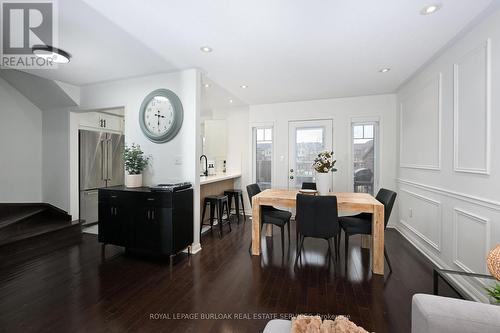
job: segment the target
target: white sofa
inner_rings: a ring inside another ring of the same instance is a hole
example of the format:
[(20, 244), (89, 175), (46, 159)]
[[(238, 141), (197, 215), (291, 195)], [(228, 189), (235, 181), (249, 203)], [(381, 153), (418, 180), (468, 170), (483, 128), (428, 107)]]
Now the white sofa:
[(492, 305), (470, 301), (431, 295), (421, 294), (414, 294), (412, 301), (412, 333), (471, 333), (475, 332), (488, 333), (496, 333), (500, 332), (500, 306)]

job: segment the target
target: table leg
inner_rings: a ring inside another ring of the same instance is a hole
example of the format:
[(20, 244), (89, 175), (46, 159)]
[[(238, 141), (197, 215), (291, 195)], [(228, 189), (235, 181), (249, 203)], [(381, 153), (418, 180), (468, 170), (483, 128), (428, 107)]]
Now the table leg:
[(371, 241), (371, 236), (369, 235), (361, 235), (361, 248), (370, 249)]
[(272, 224), (268, 224), (264, 227), (266, 227), (266, 237), (272, 237), (273, 235), (273, 226)]
[(372, 221), (372, 270), (374, 274), (378, 274), (383, 275), (384, 273), (384, 205), (375, 205), (374, 210)]
[(433, 293), (434, 295), (438, 295), (439, 277), (438, 273), (436, 269), (433, 269)]
[(259, 203), (255, 200), (252, 204), (252, 255), (260, 255), (260, 222), (261, 208)]

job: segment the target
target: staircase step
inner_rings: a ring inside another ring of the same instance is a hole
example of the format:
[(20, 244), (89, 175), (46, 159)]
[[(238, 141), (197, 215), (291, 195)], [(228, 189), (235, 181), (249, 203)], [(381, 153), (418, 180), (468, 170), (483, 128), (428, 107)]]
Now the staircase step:
[(2, 217), (0, 217), (0, 229), (4, 228), (10, 225), (25, 219), (27, 219), (42, 212), (46, 210), (46, 207), (42, 207), (36, 206), (32, 207), (31, 206), (27, 207), (24, 207), (8, 214)]
[(10, 242), (0, 245), (0, 269), (10, 266), (19, 264), (39, 257), (59, 249), (75, 245), (80, 243), (82, 238), (81, 225), (81, 221), (77, 220), (72, 222), (64, 221), (64, 227), (62, 223), (56, 223), (42, 231), (40, 230), (29, 233), (25, 233), (19, 236), (17, 241)]
[(27, 239), (62, 229), (67, 228), (72, 226), (72, 222), (55, 218), (49, 214), (45, 214), (36, 214), (16, 223), (3, 228), (0, 234), (0, 246), (26, 239)]

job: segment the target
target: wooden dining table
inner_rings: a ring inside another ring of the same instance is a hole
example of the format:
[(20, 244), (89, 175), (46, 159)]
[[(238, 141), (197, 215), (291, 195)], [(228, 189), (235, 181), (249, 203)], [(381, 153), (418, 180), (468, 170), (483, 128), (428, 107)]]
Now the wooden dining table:
[[(371, 237), (368, 235), (362, 235), (362, 247), (367, 248), (371, 247), (372, 259), (372, 270), (374, 274), (384, 275), (384, 206), (371, 195), (366, 193), (333, 192), (328, 195), (333, 195), (337, 197), (338, 210), (342, 213), (350, 213), (354, 214), (361, 213), (372, 213), (372, 232)], [(298, 190), (276, 189), (267, 189), (252, 197), (252, 254), (258, 256), (261, 252), (260, 248), (261, 236), (261, 206), (269, 206), (287, 208), (296, 208), (296, 197), (299, 192)], [(272, 225), (267, 232), (268, 237), (272, 235)]]

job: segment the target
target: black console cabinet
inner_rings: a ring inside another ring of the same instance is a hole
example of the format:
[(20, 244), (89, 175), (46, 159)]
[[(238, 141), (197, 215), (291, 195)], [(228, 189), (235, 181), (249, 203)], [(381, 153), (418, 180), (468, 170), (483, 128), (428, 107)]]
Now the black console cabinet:
[(98, 241), (102, 243), (122, 246), (132, 250), (141, 250), (164, 255), (174, 255), (192, 244), (193, 240), (193, 188), (170, 192), (153, 192), (148, 188), (128, 188), (120, 186), (99, 189), (99, 219), (98, 223), (99, 229)]

